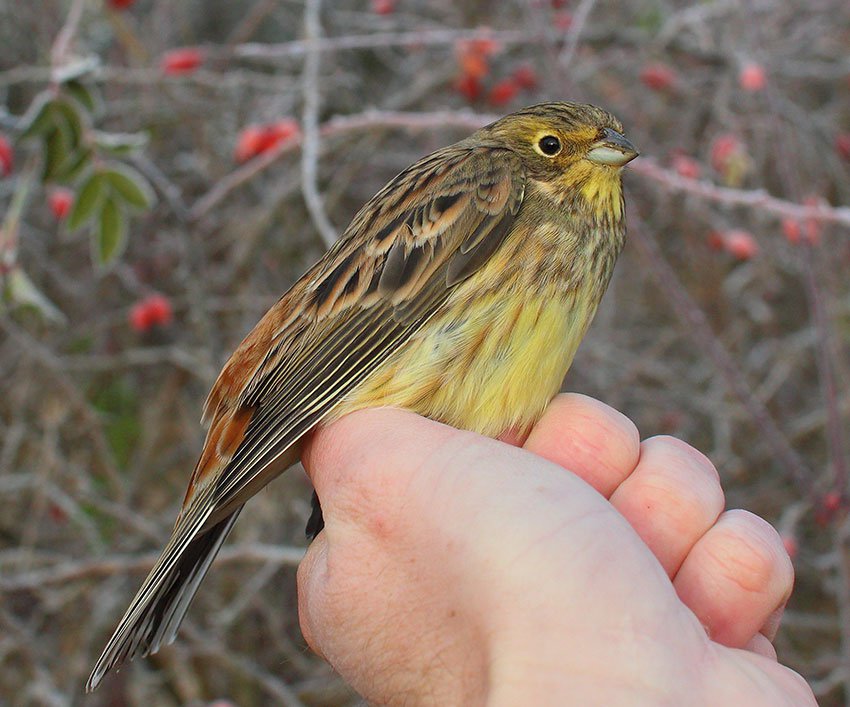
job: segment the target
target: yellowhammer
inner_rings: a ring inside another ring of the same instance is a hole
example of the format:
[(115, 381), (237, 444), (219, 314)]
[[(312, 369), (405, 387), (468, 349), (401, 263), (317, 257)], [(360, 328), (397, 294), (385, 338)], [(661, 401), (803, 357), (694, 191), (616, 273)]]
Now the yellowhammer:
[[(301, 439), (312, 427), (366, 406), (395, 406), (489, 436), (531, 427), (557, 391), (606, 288), (625, 237), (621, 168), (638, 154), (617, 119), (597, 107), (571, 103), (549, 103), (529, 107), (486, 126), (464, 140), (428, 155), (399, 174), (361, 209), (338, 242), (271, 308), (227, 361), (206, 401), (203, 418), (210, 428), (170, 540), (106, 646), (86, 685), (94, 690), (108, 670), (173, 640), (192, 598), (245, 502), (298, 458)], [(310, 530), (319, 532), (321, 517), (314, 514)]]

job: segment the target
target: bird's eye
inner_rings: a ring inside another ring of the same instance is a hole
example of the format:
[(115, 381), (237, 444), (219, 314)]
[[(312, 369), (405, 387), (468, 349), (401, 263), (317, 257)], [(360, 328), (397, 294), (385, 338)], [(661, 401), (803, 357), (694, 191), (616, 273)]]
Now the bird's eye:
[(543, 154), (550, 156), (556, 155), (561, 149), (561, 142), (556, 136), (548, 135), (541, 138), (538, 144), (539, 148)]

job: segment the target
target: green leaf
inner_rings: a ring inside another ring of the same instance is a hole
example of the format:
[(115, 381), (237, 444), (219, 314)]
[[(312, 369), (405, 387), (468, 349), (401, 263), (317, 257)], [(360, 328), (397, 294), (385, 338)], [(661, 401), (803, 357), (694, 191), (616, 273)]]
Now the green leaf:
[(98, 113), (102, 106), (102, 98), (96, 90), (96, 88), (77, 79), (69, 81), (63, 85), (63, 90), (67, 92), (71, 97), (91, 114)]
[(68, 143), (67, 133), (55, 126), (45, 137), (44, 150), (44, 155), (42, 167), (42, 181), (46, 182), (54, 179), (60, 166), (69, 156), (71, 149)]
[(100, 214), (99, 226), (95, 231), (94, 254), (95, 260), (99, 266), (109, 266), (122, 253), (126, 243), (127, 224), (125, 217), (115, 199), (107, 198), (103, 203)]
[(19, 139), (24, 140), (30, 139), (41, 135), (47, 132), (54, 126), (53, 105), (53, 98), (46, 92), (41, 92), (34, 100), (26, 112), (21, 118), (19, 122), (19, 127), (22, 131)]
[(11, 306), (34, 309), (47, 320), (63, 325), (67, 320), (65, 316), (32, 282), (23, 270), (19, 267), (15, 267), (5, 276), (3, 290), (4, 298)]
[(138, 209), (147, 209), (154, 203), (155, 197), (153, 190), (145, 177), (135, 169), (123, 164), (111, 164), (102, 174), (112, 188), (113, 192), (129, 205)]
[(81, 147), (75, 151), (71, 152), (61, 164), (57, 166), (54, 178), (58, 181), (71, 182), (75, 180), (89, 165), (92, 155), (91, 148)]
[(100, 131), (92, 131), (92, 137), (99, 148), (116, 156), (125, 156), (133, 153), (145, 147), (148, 141), (148, 136), (143, 133), (108, 133)]
[(84, 131), (87, 126), (87, 116), (84, 116), (80, 106), (75, 102), (69, 99), (56, 99), (54, 102), (54, 109), (57, 114), (57, 127), (63, 130), (63, 121), (68, 133), (69, 146), (74, 149), (80, 144), (83, 138)]
[(86, 224), (93, 216), (101, 210), (101, 205), (106, 192), (106, 182), (101, 173), (95, 171), (85, 182), (80, 189), (68, 218), (67, 225), (70, 231), (75, 230)]

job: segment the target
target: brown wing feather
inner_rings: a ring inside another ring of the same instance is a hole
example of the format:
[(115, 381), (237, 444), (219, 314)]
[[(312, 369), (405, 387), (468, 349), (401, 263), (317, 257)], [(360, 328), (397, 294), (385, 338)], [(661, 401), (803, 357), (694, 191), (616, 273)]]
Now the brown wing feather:
[(224, 368), (207, 401), (206, 415), (211, 418), (210, 433), (224, 420), (238, 419), (237, 411), (250, 408), (252, 417), (237, 447), (222, 466), (198, 466), (187, 495), (187, 509), (207, 480), (216, 480), (212, 501), (221, 509), (208, 520), (213, 524), (228, 510), (246, 500), (242, 492), (260, 472), (322, 418), (362, 379), (404, 343), (446, 301), (450, 287), (482, 266), (509, 231), (523, 198), (524, 176), (519, 162), (510, 151), (454, 146), (416, 163), (393, 180), (357, 214), (348, 230), (328, 254), (282, 297), (244, 341)]

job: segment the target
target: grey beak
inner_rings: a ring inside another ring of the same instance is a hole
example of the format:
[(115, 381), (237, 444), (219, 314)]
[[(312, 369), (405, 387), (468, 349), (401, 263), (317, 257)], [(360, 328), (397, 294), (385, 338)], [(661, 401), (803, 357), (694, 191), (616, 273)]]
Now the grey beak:
[(618, 132), (610, 128), (603, 129), (604, 137), (597, 142), (587, 155), (587, 159), (597, 163), (613, 166), (622, 166), (638, 156), (639, 152), (633, 144), (628, 139)]

